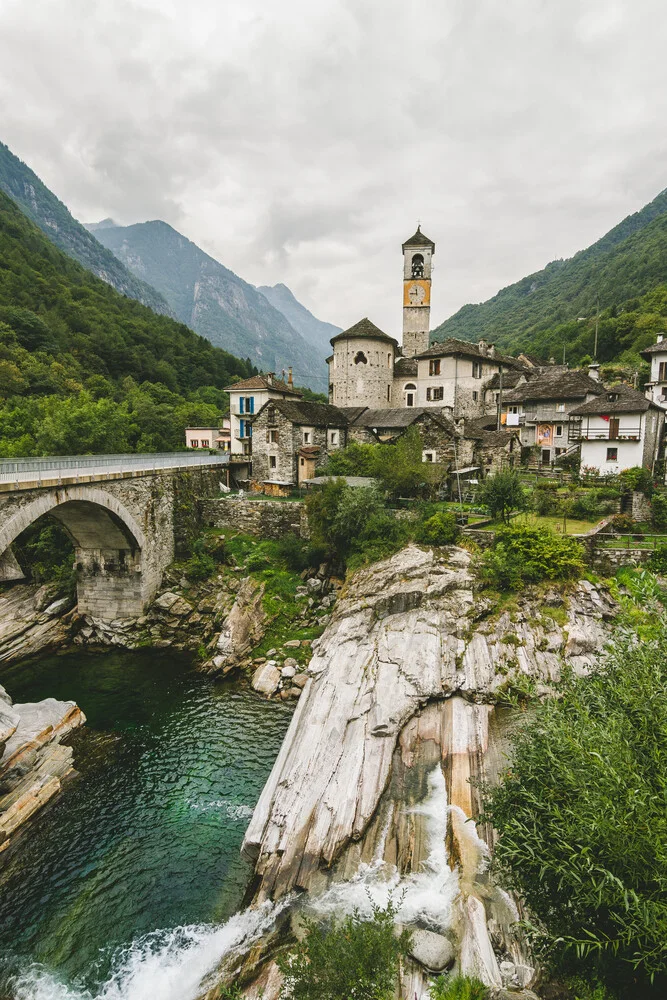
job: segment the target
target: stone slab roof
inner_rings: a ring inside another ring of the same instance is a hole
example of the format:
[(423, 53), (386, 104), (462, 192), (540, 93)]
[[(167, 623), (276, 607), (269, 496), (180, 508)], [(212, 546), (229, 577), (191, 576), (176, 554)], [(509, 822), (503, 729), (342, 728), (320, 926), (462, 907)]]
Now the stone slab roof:
[(418, 375), (418, 364), (416, 358), (399, 357), (394, 364), (394, 377), (402, 378), (415, 377)]
[(398, 341), (384, 333), (366, 317), (347, 329), (329, 340), (332, 345), (342, 340), (349, 339), (366, 339), (379, 340), (391, 343), (394, 347), (398, 347)]
[(510, 403), (524, 402), (530, 400), (550, 400), (583, 399), (590, 393), (598, 395), (604, 391), (602, 383), (593, 379), (586, 373), (582, 371), (564, 371), (560, 369), (543, 368), (535, 377), (503, 394), (503, 403)]
[(352, 422), (356, 426), (386, 430), (408, 428), (423, 416), (433, 420), (454, 434), (454, 424), (450, 417), (446, 416), (436, 408), (424, 407), (403, 407), (401, 408), (377, 409), (366, 409)]
[(516, 368), (522, 369), (529, 367), (515, 357), (503, 355), (496, 351), (493, 355), (480, 349), (478, 345), (453, 338), (449, 338), (443, 342), (434, 344), (427, 350), (417, 355), (417, 359), (434, 358), (457, 354), (469, 357), (501, 363)]
[(642, 357), (649, 359), (651, 354), (658, 353), (662, 353), (667, 352), (667, 338), (662, 341), (651, 345), (639, 352)]
[(578, 416), (582, 415), (607, 415), (612, 414), (646, 412), (649, 408), (660, 409), (640, 392), (624, 384), (621, 383), (610, 387), (600, 386), (601, 394), (596, 398), (585, 403), (570, 411), (570, 415)]
[(345, 428), (348, 424), (348, 417), (342, 409), (329, 404), (307, 401), (282, 399), (284, 400), (269, 400), (254, 417), (255, 423), (258, 418), (268, 407), (272, 406), (287, 419), (297, 425)]
[(426, 247), (431, 247), (434, 254), (435, 252), (435, 243), (420, 231), (422, 230), (419, 224), (416, 231), (412, 237), (402, 244), (402, 249), (409, 247), (417, 247), (421, 246)]
[(302, 393), (273, 375), (269, 374), (266, 375), (260, 374), (225, 387), (225, 391), (250, 390), (252, 389), (259, 390), (265, 389), (279, 391), (297, 397), (301, 397)]

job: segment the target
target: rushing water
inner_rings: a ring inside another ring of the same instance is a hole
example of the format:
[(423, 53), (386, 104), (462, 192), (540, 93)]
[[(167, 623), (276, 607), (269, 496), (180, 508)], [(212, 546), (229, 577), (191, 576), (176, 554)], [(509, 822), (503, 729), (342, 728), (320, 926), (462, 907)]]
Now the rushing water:
[(16, 701), (35, 701), (47, 696), (75, 700), (87, 715), (87, 726), (71, 735), (78, 775), (32, 825), (0, 869), (0, 996), (25, 1000), (89, 1000), (183, 1000), (196, 995), (199, 980), (228, 948), (273, 919), (269, 912), (231, 916), (240, 906), (251, 872), (239, 853), (243, 834), (286, 731), (291, 712), (283, 705), (266, 702), (230, 683), (217, 684), (197, 674), (186, 659), (160, 650), (97, 655), (69, 654), (18, 665), (3, 672), (0, 679)]

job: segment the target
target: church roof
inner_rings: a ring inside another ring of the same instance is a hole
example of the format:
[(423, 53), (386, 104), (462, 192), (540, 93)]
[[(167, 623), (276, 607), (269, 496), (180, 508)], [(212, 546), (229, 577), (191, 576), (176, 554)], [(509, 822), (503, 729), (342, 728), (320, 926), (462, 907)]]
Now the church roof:
[(420, 224), (418, 226), (416, 232), (411, 238), (402, 244), (404, 251), (406, 247), (417, 247), (421, 246), (426, 247), (431, 247), (433, 254), (435, 251), (435, 243), (421, 232)]
[(453, 338), (449, 338), (441, 343), (434, 343), (430, 348), (416, 356), (419, 359), (437, 358), (456, 354), (476, 358), (520, 368), (525, 368), (524, 363), (513, 357), (504, 355), (496, 351), (492, 355), (486, 347), (486, 351), (480, 350), (479, 345)]
[(332, 345), (341, 340), (350, 339), (370, 339), (381, 340), (392, 344), (397, 347), (399, 343), (394, 338), (390, 337), (382, 331), (366, 317), (347, 329), (329, 340)]
[(418, 364), (415, 358), (401, 357), (395, 361), (394, 370), (394, 376), (399, 378), (416, 377), (418, 373)]

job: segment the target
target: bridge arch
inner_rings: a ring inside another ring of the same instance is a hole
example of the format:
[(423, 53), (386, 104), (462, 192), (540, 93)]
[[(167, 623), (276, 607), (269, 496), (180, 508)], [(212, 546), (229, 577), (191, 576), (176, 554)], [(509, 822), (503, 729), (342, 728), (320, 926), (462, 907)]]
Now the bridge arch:
[(140, 615), (156, 584), (146, 572), (145, 560), (147, 544), (143, 528), (123, 503), (106, 490), (91, 486), (70, 486), (41, 492), (6, 515), (0, 526), (0, 558), (22, 532), (42, 516), (49, 514), (61, 522), (74, 543), (76, 556), (78, 605), (80, 613), (107, 618), (122, 618)]

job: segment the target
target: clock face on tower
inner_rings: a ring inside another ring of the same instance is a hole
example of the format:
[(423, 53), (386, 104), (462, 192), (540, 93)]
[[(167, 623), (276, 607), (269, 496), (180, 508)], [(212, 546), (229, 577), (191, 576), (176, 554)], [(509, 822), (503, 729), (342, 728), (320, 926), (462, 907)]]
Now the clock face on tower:
[(404, 305), (409, 306), (417, 306), (428, 305), (428, 291), (425, 281), (417, 281), (405, 282)]

